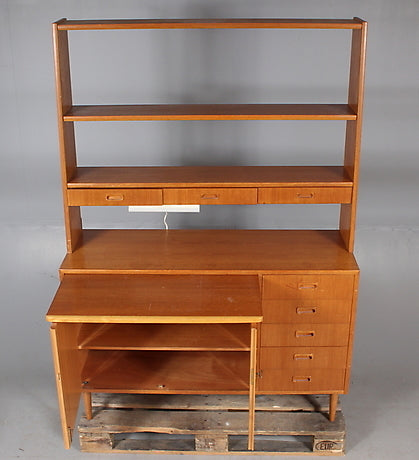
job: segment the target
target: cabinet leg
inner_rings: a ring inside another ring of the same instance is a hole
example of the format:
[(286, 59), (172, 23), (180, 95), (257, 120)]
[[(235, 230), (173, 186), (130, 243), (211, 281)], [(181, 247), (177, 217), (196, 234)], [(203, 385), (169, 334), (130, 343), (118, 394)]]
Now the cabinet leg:
[(329, 420), (333, 422), (334, 421), (335, 421), (336, 416), (336, 412), (338, 400), (339, 395), (336, 393), (332, 393), (334, 394), (330, 394), (329, 407)]
[(85, 413), (87, 419), (90, 420), (93, 418), (92, 409), (92, 402), (91, 393), (89, 392), (83, 392), (83, 399), (84, 403)]

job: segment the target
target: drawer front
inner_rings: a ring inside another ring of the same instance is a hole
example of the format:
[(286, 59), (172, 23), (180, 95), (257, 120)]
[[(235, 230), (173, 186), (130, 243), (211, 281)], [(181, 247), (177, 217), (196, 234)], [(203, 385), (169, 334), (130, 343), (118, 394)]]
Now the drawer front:
[(162, 205), (162, 189), (72, 189), (67, 191), (68, 202), (70, 206), (117, 206), (140, 205)]
[(269, 369), (292, 369), (296, 370), (329, 369), (346, 369), (347, 347), (262, 347), (260, 350), (260, 368), (263, 372)]
[(349, 324), (311, 324), (306, 323), (298, 324), (268, 324), (262, 323), (261, 328), (261, 346), (269, 347), (286, 346), (347, 346), (349, 337)]
[(257, 390), (265, 392), (281, 392), (285, 391), (294, 393), (305, 392), (315, 393), (320, 392), (344, 391), (346, 369), (317, 369), (309, 371), (302, 370), (282, 369), (268, 369), (262, 371), (262, 376), (258, 380)]
[(305, 300), (298, 301), (294, 300), (288, 300), (276, 299), (274, 300), (266, 300), (262, 301), (263, 319), (264, 323), (348, 323), (350, 320), (352, 303), (350, 299), (327, 300), (323, 299), (315, 299), (315, 301)]
[(352, 299), (354, 283), (354, 275), (314, 275), (267, 275), (263, 277), (263, 299), (286, 299), (305, 300), (328, 299)]
[(164, 204), (190, 204), (213, 205), (246, 204), (257, 204), (257, 188), (251, 188), (194, 188), (190, 189), (187, 188), (183, 189), (164, 189)]
[(352, 187), (279, 187), (277, 188), (259, 188), (258, 195), (258, 202), (261, 204), (288, 203), (292, 204), (331, 203), (351, 203), (352, 191)]

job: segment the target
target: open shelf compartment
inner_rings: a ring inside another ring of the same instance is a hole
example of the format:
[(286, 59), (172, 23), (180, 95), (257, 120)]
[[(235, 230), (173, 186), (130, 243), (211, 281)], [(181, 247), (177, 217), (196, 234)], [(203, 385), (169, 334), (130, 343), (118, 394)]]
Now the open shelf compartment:
[(78, 339), (79, 349), (102, 350), (156, 350), (171, 351), (175, 350), (184, 351), (250, 351), (250, 334), (248, 325), (240, 324), (120, 324), (83, 324)]
[(86, 362), (82, 372), (82, 391), (97, 392), (142, 393), (178, 393), (182, 394), (223, 393), (247, 393), (249, 389), (249, 352), (208, 352), (156, 351), (105, 351), (89, 350)]

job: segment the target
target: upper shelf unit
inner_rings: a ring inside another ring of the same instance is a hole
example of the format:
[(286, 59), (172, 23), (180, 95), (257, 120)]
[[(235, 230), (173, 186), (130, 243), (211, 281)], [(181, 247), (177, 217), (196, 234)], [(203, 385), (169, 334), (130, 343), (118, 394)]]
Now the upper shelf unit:
[[(339, 231), (347, 251), (353, 252), (354, 242), (362, 121), (367, 23), (360, 18), (346, 19), (296, 19), (236, 18), (232, 19), (182, 19), (58, 20), (53, 26), (57, 98), (62, 180), (68, 253), (75, 251), (82, 240), (82, 223), (80, 206), (185, 204), (336, 203), (340, 205)], [(352, 36), (349, 69), (347, 100), (339, 104), (314, 103), (310, 104), (143, 104), (115, 105), (77, 105), (73, 104), (68, 31), (99, 30), (122, 30), (126, 29), (322, 29), (349, 30)], [(343, 164), (319, 166), (243, 166), (192, 167), (188, 165), (154, 167), (121, 167), (117, 165), (108, 167), (94, 165), (87, 167), (78, 164), (74, 123), (84, 121), (156, 121), (161, 120), (343, 120), (346, 124)]]
[(260, 18), (234, 18), (226, 19), (139, 19), (101, 20), (71, 20), (63, 19), (57, 22), (58, 26), (58, 30), (101, 30), (124, 29), (190, 29), (197, 28), (201, 29), (242, 28), (274, 28), (297, 29), (361, 29), (363, 21), (359, 18), (349, 19), (296, 19), (290, 18), (282, 19)]

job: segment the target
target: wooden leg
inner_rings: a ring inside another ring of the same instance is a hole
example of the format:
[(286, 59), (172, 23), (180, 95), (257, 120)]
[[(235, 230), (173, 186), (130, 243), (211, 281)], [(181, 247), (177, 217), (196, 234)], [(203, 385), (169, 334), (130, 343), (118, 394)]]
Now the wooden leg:
[(92, 411), (92, 404), (91, 393), (89, 392), (83, 392), (83, 399), (84, 403), (85, 413), (87, 419), (90, 420), (93, 418)]
[(334, 393), (332, 394), (330, 394), (329, 407), (329, 420), (333, 422), (334, 421), (335, 421), (337, 405), (338, 401), (338, 394)]
[(252, 323), (251, 330), (250, 359), (249, 391), (249, 412), (248, 435), (248, 450), (254, 450), (254, 440), (255, 418), (255, 397), (256, 363), (257, 337), (257, 326)]

